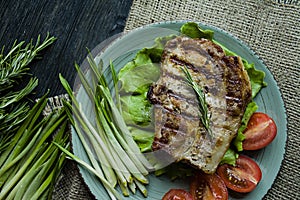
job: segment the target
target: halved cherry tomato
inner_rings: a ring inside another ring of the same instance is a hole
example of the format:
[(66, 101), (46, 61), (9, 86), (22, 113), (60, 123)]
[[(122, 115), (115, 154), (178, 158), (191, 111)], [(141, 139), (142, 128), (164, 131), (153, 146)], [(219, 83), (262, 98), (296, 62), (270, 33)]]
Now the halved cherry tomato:
[(226, 186), (230, 189), (234, 191), (243, 193), (247, 193), (255, 189), (262, 177), (262, 173), (259, 166), (258, 165), (255, 161), (248, 157), (243, 155), (239, 155), (239, 157), (236, 162), (236, 166), (233, 166), (228, 164), (224, 164), (218, 167), (217, 172), (217, 173), (223, 180)]
[(266, 146), (270, 143), (272, 142), (275, 137), (277, 132), (277, 128), (275, 123), (273, 119), (266, 114), (264, 113), (257, 112), (252, 115), (244, 132), (245, 137), (246, 137), (244, 141), (243, 142), (243, 149), (246, 150), (255, 150), (260, 149)]
[(222, 180), (217, 174), (215, 174), (209, 175), (211, 174), (198, 173), (194, 178), (191, 183), (190, 188), (190, 192), (192, 195), (194, 200), (227, 200), (228, 198), (228, 192), (226, 186)]
[(163, 196), (162, 200), (193, 200), (192, 195), (188, 192), (186, 190), (180, 189), (171, 189)]

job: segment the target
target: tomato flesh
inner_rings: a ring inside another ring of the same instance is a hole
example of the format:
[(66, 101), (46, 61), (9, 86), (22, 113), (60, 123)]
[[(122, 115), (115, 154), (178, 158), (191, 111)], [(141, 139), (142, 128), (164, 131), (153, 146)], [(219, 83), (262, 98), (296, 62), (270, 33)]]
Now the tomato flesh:
[(191, 193), (194, 200), (227, 200), (228, 198), (228, 192), (226, 186), (221, 178), (216, 174), (208, 174), (200, 173), (196, 175), (191, 183), (190, 188), (190, 193)]
[(260, 168), (255, 161), (248, 157), (243, 155), (240, 155), (236, 162), (236, 166), (233, 166), (228, 164), (224, 164), (218, 167), (217, 172), (218, 174), (222, 179), (227, 187), (232, 190), (238, 192), (242, 193), (246, 193), (250, 192), (254, 190), (261, 179), (262, 177), (262, 173), (260, 169)]
[(247, 127), (244, 132), (245, 138), (243, 142), (243, 149), (246, 150), (257, 150), (262, 148), (266, 146), (271, 143), (274, 139), (277, 133), (277, 128), (275, 123), (273, 119), (266, 114), (258, 112), (253, 114), (249, 120)]
[(163, 196), (162, 200), (193, 200), (192, 195), (188, 192), (182, 189), (171, 189)]

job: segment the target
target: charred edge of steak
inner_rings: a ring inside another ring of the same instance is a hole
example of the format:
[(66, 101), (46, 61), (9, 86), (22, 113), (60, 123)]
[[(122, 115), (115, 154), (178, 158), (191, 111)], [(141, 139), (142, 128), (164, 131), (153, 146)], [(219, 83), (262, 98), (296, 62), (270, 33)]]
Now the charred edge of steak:
[[(161, 101), (160, 103), (159, 99), (156, 98), (154, 94), (154, 89), (157, 85), (156, 84), (152, 84), (149, 88), (148, 92), (147, 93), (147, 97), (150, 102), (154, 105), (157, 104), (161, 104)], [(158, 94), (166, 94), (168, 90), (168, 88), (164, 86), (160, 85), (162, 86), (156, 88), (160, 88), (156, 91), (157, 93)]]
[(249, 87), (247, 80), (248, 78), (246, 73), (243, 68), (243, 65), (239, 57), (233, 56), (225, 56), (223, 60), (228, 68), (228, 70), (225, 79), (227, 81), (226, 90), (227, 88), (226, 100), (227, 106), (227, 110), (231, 116), (238, 116), (243, 114), (245, 110), (247, 105), (251, 100), (251, 90), (248, 89)]
[(152, 145), (152, 150), (155, 151), (160, 149), (164, 149), (166, 151), (170, 154), (172, 153), (168, 151), (169, 149), (167, 148), (171, 137), (177, 137), (179, 136), (184, 137), (185, 135), (184, 133), (178, 130), (171, 128), (166, 127), (162, 127), (161, 130), (161, 138), (155, 137), (153, 142)]
[[(192, 39), (188, 37), (176, 37), (178, 38), (168, 41), (168, 42), (165, 49), (173, 49), (177, 48), (179, 44), (182, 45), (182, 49), (186, 50), (184, 51), (188, 51), (192, 50), (197, 52), (202, 55), (207, 55), (207, 53), (211, 57), (215, 59), (219, 59), (219, 58), (224, 56), (225, 54), (223, 49), (218, 45), (207, 39), (201, 38), (196, 38)], [(197, 47), (200, 43), (202, 46), (202, 48), (201, 49)], [(164, 60), (164, 57), (162, 57), (162, 60)]]
[[(195, 135), (199, 133), (199, 129), (201, 129), (200, 123), (198, 116), (194, 117), (188, 116), (181, 114), (176, 113), (176, 112), (165, 109), (161, 106), (155, 105), (156, 116), (155, 117), (155, 123), (156, 131), (159, 132), (159, 137), (155, 137), (152, 146), (152, 150), (157, 150), (162, 148), (166, 151), (170, 152), (170, 149), (164, 147), (171, 147), (165, 145), (174, 142), (174, 140), (178, 141), (183, 140), (187, 137), (192, 137), (193, 139)], [(180, 143), (175, 144), (173, 143), (172, 146), (180, 146)]]

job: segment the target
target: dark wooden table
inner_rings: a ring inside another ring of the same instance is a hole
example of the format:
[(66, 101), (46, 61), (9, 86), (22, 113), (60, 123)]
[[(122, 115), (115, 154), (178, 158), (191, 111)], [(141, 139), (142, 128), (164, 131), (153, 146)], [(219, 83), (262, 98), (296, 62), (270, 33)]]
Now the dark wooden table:
[(75, 61), (79, 64), (83, 61), (87, 53), (87, 48), (92, 50), (98, 44), (107, 38), (123, 31), (130, 8), (133, 0), (37, 0), (18, 0), (16, 1), (0, 0), (0, 47), (5, 45), (8, 50), (15, 40), (22, 41), (24, 40), (28, 42), (32, 39), (35, 41), (39, 34), (44, 39), (48, 33), (57, 38), (56, 42), (43, 52), (43, 59), (32, 63), (31, 67), (31, 71), (39, 80), (39, 85), (36, 90), (36, 94), (34, 98), (42, 96), (50, 88), (49, 96), (53, 96), (65, 93), (59, 81), (58, 76), (60, 72), (72, 85), (76, 75), (74, 67)]

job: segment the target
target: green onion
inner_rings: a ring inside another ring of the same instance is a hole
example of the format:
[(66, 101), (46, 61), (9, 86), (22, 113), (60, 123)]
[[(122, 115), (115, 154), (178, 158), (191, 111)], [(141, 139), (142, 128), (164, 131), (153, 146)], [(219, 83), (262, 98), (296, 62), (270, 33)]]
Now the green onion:
[(64, 148), (57, 143), (56, 142), (52, 142), (67, 155), (69, 156), (75, 161), (86, 168), (88, 170), (97, 176), (102, 182), (105, 186), (105, 187), (109, 188), (112, 193), (114, 194), (117, 199), (121, 199), (121, 198), (118, 192), (113, 188), (109, 182), (105, 179), (93, 168), (87, 163), (83, 161), (79, 158), (73, 154), (69, 151)]
[[(74, 127), (78, 127), (81, 126), (86, 135), (90, 140), (91, 141), (97, 141), (96, 145), (95, 143), (94, 144), (94, 149), (97, 146), (101, 148), (104, 154), (109, 161), (108, 163), (104, 163), (108, 165), (106, 166), (111, 166), (112, 169), (117, 169), (120, 164), (116, 163), (107, 146), (106, 141), (103, 140), (98, 133), (95, 128), (91, 125), (89, 121), (79, 107), (79, 103), (76, 100), (69, 85), (65, 79), (60, 75), (60, 79), (62, 83), (62, 84), (68, 93), (72, 101), (74, 106), (73, 107), (69, 106), (69, 109), (72, 109), (74, 116), (75, 114), (76, 120), (72, 119), (72, 116), (69, 116), (72, 122), (76, 123)], [(94, 173), (95, 172), (97, 173), (96, 176), (100, 179), (104, 186), (106, 190), (111, 192), (111, 193), (115, 194), (115, 191), (111, 189), (114, 187), (114, 184), (106, 185), (108, 184), (111, 177), (107, 177), (107, 179), (106, 179), (100, 174), (91, 166), (77, 157), (72, 157), (71, 155), (71, 158), (77, 162), (83, 166), (86, 167), (88, 166), (88, 170)], [(123, 183), (126, 182), (126, 181), (123, 175), (120, 170), (115, 170), (115, 172), (119, 179), (121, 179)], [(84, 148), (88, 148), (86, 150), (87, 154), (91, 154), (88, 156), (91, 157), (94, 155), (91, 155), (92, 150), (86, 145), (84, 145)], [(78, 158), (80, 160), (80, 162), (78, 162)], [(69, 154), (71, 154), (70, 151)], [(102, 161), (101, 159), (100, 162)]]
[[(104, 88), (104, 87), (100, 85), (100, 91), (101, 89), (103, 95), (106, 99), (109, 104), (111, 111), (112, 117), (113, 115), (114, 122), (119, 128), (119, 130), (121, 130), (122, 137), (123, 137), (133, 153), (140, 162), (149, 170), (153, 170), (153, 166), (152, 165), (145, 157), (141, 152), (137, 144), (134, 140), (121, 114), (114, 103), (108, 88)], [(144, 170), (143, 169), (143, 173), (147, 174), (148, 173)], [(144, 167), (140, 166), (140, 170), (141, 169)], [(137, 163), (139, 163), (138, 160)]]
[(130, 192), (136, 193), (136, 185), (145, 196), (147, 192), (145, 185), (149, 183), (146, 177), (149, 169), (154, 169), (151, 164), (140, 151), (122, 117), (118, 88), (118, 81), (117, 74), (113, 66), (112, 62), (110, 62), (110, 70), (114, 87), (114, 95), (116, 102), (114, 102), (112, 93), (108, 87), (107, 81), (103, 75), (103, 64), (101, 60), (98, 66), (90, 54), (87, 59), (91, 69), (87, 73), (93, 79), (89, 81), (76, 63), (75, 66), (84, 89), (94, 108), (94, 114), (93, 121), (89, 119), (83, 110), (80, 102), (78, 102), (68, 82), (60, 74), (60, 81), (70, 97), (72, 104), (65, 102), (64, 104), (68, 114), (69, 119), (83, 145), (91, 164), (88, 164), (65, 149), (61, 148), (67, 155), (91, 172), (97, 176), (112, 199), (121, 197), (116, 194), (115, 185), (115, 181), (109, 181), (111, 178), (116, 181), (124, 196), (129, 196)]
[(148, 195), (148, 192), (145, 186), (139, 182), (139, 181), (135, 179), (134, 181), (137, 186), (141, 192), (144, 196), (145, 197), (149, 196)]
[[(59, 175), (65, 157), (51, 142), (51, 140), (55, 141), (66, 148), (68, 148), (68, 141), (69, 135), (67, 129), (67, 116), (63, 109), (41, 119), (43, 111), (48, 101), (45, 94), (34, 106), (29, 112), (27, 117), (11, 140), (10, 144), (0, 156), (1, 163), (0, 168), (0, 199), (27, 199), (30, 197), (35, 196), (37, 200), (46, 192), (51, 195), (56, 181)], [(44, 191), (41, 193), (35, 193), (38, 191)], [(60, 162), (59, 167), (57, 164), (58, 160)]]
[[(91, 161), (92, 164), (95, 169), (100, 175), (105, 176), (112, 186), (115, 186), (117, 182), (116, 176), (113, 170), (108, 163), (109, 163), (108, 159), (105, 155), (101, 147), (101, 144), (98, 143), (96, 138), (91, 134), (87, 134), (90, 136), (89, 141), (95, 148), (96, 156), (98, 156), (97, 158), (101, 163), (101, 168), (94, 157), (92, 151), (89, 147), (85, 138), (84, 135), (83, 131), (85, 132), (89, 132), (89, 130), (87, 126), (86, 127), (84, 123), (82, 120), (78, 123), (75, 122), (72, 115), (71, 114), (72, 108), (70, 104), (66, 102), (64, 103), (65, 107), (68, 107), (68, 113), (67, 111), (70, 120), (78, 135), (83, 145), (87, 152), (88, 156)], [(78, 120), (81, 120), (78, 113), (75, 110), (74, 113), (76, 118), (76, 115)], [(82, 129), (78, 126), (81, 121), (82, 126)]]

